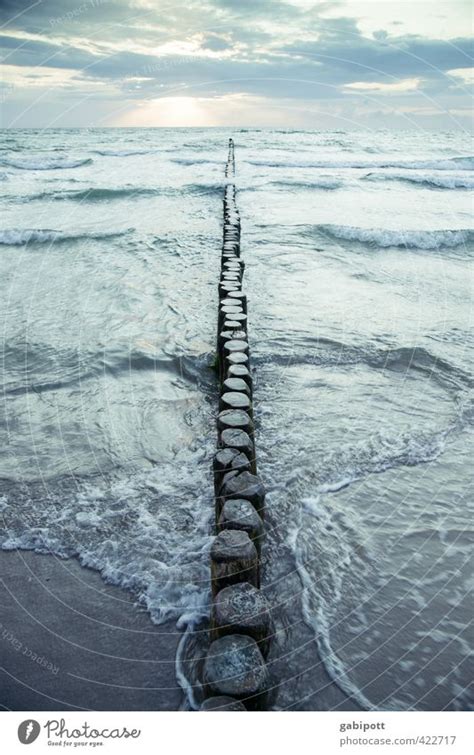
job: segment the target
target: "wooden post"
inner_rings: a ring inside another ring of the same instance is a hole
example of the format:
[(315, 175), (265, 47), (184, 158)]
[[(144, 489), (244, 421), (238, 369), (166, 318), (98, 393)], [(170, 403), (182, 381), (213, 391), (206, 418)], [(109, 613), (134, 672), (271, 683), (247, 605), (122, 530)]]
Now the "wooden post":
[(256, 641), (264, 658), (267, 654), (269, 649), (272, 630), (272, 623), (268, 604), (262, 592), (248, 583), (240, 583), (223, 589), (215, 597), (212, 608), (211, 617), (211, 640), (231, 634), (243, 634), (248, 635)]
[(213, 598), (211, 617), (211, 644), (204, 661), (203, 688), (207, 698), (202, 704), (201, 711), (223, 710), (236, 711), (265, 709), (269, 684), (268, 669), (264, 659), (269, 651), (271, 635), (270, 611), (260, 590), (260, 555), (263, 536), (263, 521), (265, 490), (260, 478), (256, 476), (253, 411), (253, 382), (250, 370), (247, 298), (242, 288), (245, 265), (241, 257), (241, 222), (236, 203), (236, 187), (232, 181), (235, 174), (234, 145), (230, 138), (225, 175), (229, 182), (225, 187), (223, 204), (224, 218), (220, 279), (218, 285), (217, 359), (219, 365), (220, 393), (217, 423), (219, 448), (213, 459), (216, 524), (217, 535), (211, 547), (211, 586)]
[(219, 695), (230, 696), (242, 701), (248, 709), (262, 709), (265, 704), (265, 700), (269, 684), (269, 674), (264, 660), (257, 643), (252, 637), (239, 634), (223, 636), (212, 642), (204, 663), (204, 685), (210, 695)]
[(263, 533), (263, 522), (252, 503), (245, 499), (231, 499), (224, 502), (218, 518), (218, 529), (241, 529), (247, 532), (250, 539), (254, 542), (258, 553), (260, 552), (261, 540)]
[(246, 532), (242, 530), (222, 530), (215, 539), (211, 548), (211, 571), (212, 591), (214, 596), (224, 587), (244, 581), (248, 581), (256, 587), (259, 587), (259, 566), (256, 548)]
[(242, 702), (228, 696), (221, 695), (208, 698), (202, 703), (200, 710), (203, 711), (210, 711), (214, 712), (221, 711), (227, 712), (232, 711), (246, 711), (244, 704)]

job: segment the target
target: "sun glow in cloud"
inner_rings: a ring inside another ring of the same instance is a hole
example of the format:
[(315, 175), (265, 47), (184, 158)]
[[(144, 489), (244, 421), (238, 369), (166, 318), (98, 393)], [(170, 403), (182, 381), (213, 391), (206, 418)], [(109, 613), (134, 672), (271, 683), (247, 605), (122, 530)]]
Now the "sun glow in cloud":
[(165, 97), (141, 103), (131, 111), (119, 118), (117, 125), (129, 127), (181, 127), (185, 126), (196, 127), (215, 126), (211, 113), (205, 108), (205, 100), (188, 96), (178, 96), (176, 97)]
[[(233, 127), (237, 123), (244, 122), (258, 128), (274, 127), (289, 128), (297, 128), (302, 114), (311, 115), (311, 103), (305, 103), (303, 108), (297, 106), (298, 100), (275, 98), (265, 98), (239, 93), (213, 97), (181, 96), (160, 98), (146, 104), (128, 103), (130, 109), (119, 117), (113, 115), (113, 125), (131, 127), (135, 126), (152, 127), (158, 126), (173, 127)], [(318, 120), (320, 126), (322, 121)]]

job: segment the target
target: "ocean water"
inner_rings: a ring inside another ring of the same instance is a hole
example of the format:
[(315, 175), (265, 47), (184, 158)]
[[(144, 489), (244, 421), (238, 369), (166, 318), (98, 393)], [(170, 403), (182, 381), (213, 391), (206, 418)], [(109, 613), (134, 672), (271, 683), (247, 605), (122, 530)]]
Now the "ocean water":
[[(474, 186), (472, 143), (463, 133), (322, 132), (197, 129), (2, 131), (0, 145), (0, 183), (3, 191), (0, 242), (3, 411), (0, 428), (0, 542), (3, 549), (25, 548), (76, 559), (134, 593), (156, 623), (172, 618), (188, 634), (205, 626), (209, 608), (209, 556), (213, 511), (210, 463), (215, 444), (216, 381), (211, 368), (215, 338), (224, 166), (229, 135), (235, 139), (238, 196), (249, 303), (249, 336), (253, 361), (259, 468), (269, 491), (263, 586), (275, 610), (276, 642), (270, 666), (281, 685), (273, 704), (276, 709), (472, 709), (472, 609), (473, 465), (472, 345), (474, 232), (470, 189)], [(197, 699), (178, 659), (178, 676), (192, 708)]]

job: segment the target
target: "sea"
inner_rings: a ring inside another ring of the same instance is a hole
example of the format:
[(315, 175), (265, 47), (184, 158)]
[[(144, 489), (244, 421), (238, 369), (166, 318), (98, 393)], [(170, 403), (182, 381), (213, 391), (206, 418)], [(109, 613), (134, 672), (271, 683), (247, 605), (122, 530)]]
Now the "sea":
[(275, 614), (272, 707), (276, 710), (473, 710), (472, 556), (474, 535), (473, 270), (474, 248), (472, 139), (464, 132), (218, 129), (106, 129), (3, 130), (0, 135), (0, 300), (2, 409), (0, 419), (0, 545), (4, 550), (26, 549), (76, 560), (108, 582), (130, 591), (155, 624), (172, 620), (183, 637), (176, 660), (177, 678), (189, 709), (199, 706), (198, 681), (187, 678), (182, 661), (209, 616), (209, 551), (213, 538), (212, 457), (216, 442), (217, 383), (214, 369), (225, 161), (229, 136), (235, 143), (237, 201), (241, 215), (259, 470), (267, 489), (266, 539), (263, 546), (263, 587)]

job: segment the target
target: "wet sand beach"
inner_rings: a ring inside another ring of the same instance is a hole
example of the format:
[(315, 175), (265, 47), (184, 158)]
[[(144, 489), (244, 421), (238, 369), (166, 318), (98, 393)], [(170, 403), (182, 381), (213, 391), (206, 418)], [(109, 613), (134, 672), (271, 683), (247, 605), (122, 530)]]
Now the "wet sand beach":
[(136, 605), (128, 592), (105, 584), (96, 572), (81, 567), (75, 559), (65, 559), (23, 551), (0, 553), (0, 593), (1, 615), (0, 640), (0, 705), (7, 710), (178, 710), (183, 700), (183, 694), (175, 677), (175, 654), (181, 634), (172, 621), (158, 626), (152, 623), (146, 611)]

